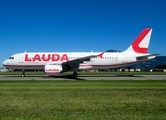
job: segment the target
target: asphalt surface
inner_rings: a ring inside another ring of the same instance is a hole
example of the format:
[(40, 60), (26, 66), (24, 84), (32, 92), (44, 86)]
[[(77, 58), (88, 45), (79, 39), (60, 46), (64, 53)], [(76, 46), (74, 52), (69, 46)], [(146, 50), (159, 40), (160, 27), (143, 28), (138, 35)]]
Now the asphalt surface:
[(36, 76), (28, 75), (24, 77), (13, 75), (14, 76), (10, 75), (11, 76), (7, 75), (9, 76), (0, 76), (0, 81), (7, 80), (166, 80), (166, 75), (79, 75), (77, 79), (74, 79), (70, 76), (51, 76), (53, 77), (49, 76)]

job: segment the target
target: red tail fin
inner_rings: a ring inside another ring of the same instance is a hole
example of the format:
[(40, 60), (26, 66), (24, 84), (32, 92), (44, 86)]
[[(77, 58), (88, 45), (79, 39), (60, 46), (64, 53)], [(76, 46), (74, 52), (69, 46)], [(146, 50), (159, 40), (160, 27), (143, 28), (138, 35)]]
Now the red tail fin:
[(140, 53), (144, 53), (144, 54), (148, 52), (148, 49), (151, 35), (152, 29), (150, 28), (145, 28), (141, 33), (132, 44), (125, 52), (131, 52)]

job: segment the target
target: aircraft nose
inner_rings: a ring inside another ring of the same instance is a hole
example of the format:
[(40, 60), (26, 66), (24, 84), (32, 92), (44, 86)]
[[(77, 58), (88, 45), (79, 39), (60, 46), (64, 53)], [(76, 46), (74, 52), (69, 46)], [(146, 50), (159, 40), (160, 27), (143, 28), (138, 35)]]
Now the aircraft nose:
[(2, 65), (5, 66), (8, 64), (7, 60), (3, 61)]

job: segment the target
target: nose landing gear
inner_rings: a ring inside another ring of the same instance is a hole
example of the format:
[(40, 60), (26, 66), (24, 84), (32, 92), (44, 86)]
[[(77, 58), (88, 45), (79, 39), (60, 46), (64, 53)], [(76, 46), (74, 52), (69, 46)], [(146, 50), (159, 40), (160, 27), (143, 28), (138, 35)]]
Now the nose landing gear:
[(23, 68), (22, 72), (21, 77), (25, 77), (25, 70)]

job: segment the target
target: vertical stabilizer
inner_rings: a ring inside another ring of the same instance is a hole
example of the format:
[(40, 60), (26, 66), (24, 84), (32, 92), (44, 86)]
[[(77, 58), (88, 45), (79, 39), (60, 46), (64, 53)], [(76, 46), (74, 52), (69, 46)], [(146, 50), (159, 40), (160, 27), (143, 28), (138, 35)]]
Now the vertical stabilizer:
[(150, 28), (145, 28), (141, 33), (132, 44), (126, 51), (123, 52), (128, 52), (141, 53), (146, 54), (148, 51), (149, 44), (152, 31), (152, 29)]

